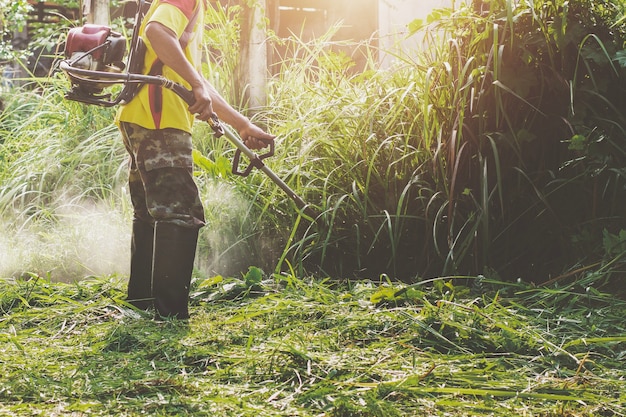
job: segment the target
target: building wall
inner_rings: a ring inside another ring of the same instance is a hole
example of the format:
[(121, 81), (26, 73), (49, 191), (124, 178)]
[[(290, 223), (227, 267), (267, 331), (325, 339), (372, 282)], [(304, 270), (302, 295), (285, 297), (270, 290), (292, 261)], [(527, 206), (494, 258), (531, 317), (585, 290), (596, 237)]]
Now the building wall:
[[(336, 30), (331, 39), (334, 42), (346, 41), (350, 43), (358, 43), (368, 41), (375, 46), (379, 45), (376, 39), (372, 40), (372, 36), (378, 29), (378, 0), (268, 0), (268, 14), (271, 27), (279, 37), (287, 38), (293, 35), (306, 42), (314, 38), (319, 38), (327, 34), (331, 28)], [(334, 45), (333, 49), (337, 52), (342, 52), (349, 56), (355, 61), (357, 69), (363, 67), (367, 56), (360, 47)], [(277, 49), (277, 55), (280, 56), (287, 52), (278, 44)], [(274, 56), (273, 62), (281, 60)]]
[(417, 19), (425, 20), (432, 10), (437, 8), (452, 7), (454, 0), (379, 0), (378, 9), (378, 25), (380, 49), (381, 51), (379, 58), (383, 66), (388, 66), (394, 61), (393, 54), (400, 51), (407, 52), (418, 50), (422, 47), (422, 37), (414, 35), (407, 39), (409, 23)]
[[(366, 42), (380, 49), (379, 60), (383, 66), (389, 66), (398, 50), (409, 51), (416, 50), (421, 47), (421, 38), (416, 35), (406, 39), (408, 32), (408, 24), (416, 19), (425, 19), (433, 9), (452, 6), (454, 0), (267, 0), (271, 28), (281, 37), (287, 37), (294, 34), (305, 40), (324, 35), (330, 27), (340, 24), (340, 28), (333, 37), (334, 41)], [(340, 48), (354, 59), (357, 64), (357, 69), (362, 66), (365, 57), (358, 48)]]

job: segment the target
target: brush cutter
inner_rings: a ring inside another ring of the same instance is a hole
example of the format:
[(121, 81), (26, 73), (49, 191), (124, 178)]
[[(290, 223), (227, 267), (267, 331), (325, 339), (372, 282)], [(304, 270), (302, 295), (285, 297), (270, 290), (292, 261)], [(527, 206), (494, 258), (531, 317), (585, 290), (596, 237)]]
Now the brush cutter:
[[(127, 66), (122, 60), (125, 54), (126, 41), (121, 34), (113, 31), (106, 26), (88, 24), (70, 30), (65, 47), (65, 59), (60, 62), (60, 69), (66, 73), (71, 82), (71, 88), (65, 95), (66, 99), (107, 107), (129, 102), (143, 84), (155, 84), (172, 90), (190, 105), (194, 102), (193, 93), (181, 85), (161, 76), (144, 75), (139, 73), (143, 64), (145, 46), (137, 34), (137, 30), (133, 32)], [(274, 155), (274, 141), (269, 142), (269, 152), (259, 155), (247, 147), (241, 139), (214, 115), (208, 122), (217, 137), (225, 136), (236, 148), (231, 171), (236, 175), (247, 177), (254, 167), (261, 170), (293, 200), (302, 212), (313, 219), (318, 217), (308, 204), (300, 197), (268, 167), (264, 164), (263, 160)], [(115, 84), (124, 84), (121, 92), (113, 99), (110, 94), (103, 93), (104, 89)], [(143, 14), (143, 0), (139, 0), (136, 18), (136, 27), (140, 24)], [(241, 154), (245, 155), (251, 162), (244, 170), (239, 169)]]

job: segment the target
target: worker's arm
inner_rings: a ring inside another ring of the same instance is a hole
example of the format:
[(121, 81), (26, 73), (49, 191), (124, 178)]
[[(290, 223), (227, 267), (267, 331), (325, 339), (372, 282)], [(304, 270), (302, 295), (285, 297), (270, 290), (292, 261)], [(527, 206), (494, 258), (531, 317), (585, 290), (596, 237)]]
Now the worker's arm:
[(175, 33), (170, 29), (158, 22), (149, 22), (146, 27), (145, 34), (159, 59), (164, 65), (169, 67), (182, 77), (191, 87), (195, 100), (194, 104), (189, 107), (189, 111), (197, 116), (200, 120), (206, 121), (212, 116), (213, 112), (210, 94), (207, 88), (205, 81), (192, 65), (186, 57)]
[(259, 149), (265, 146), (275, 137), (265, 132), (232, 107), (226, 101), (217, 91), (192, 65), (186, 57), (174, 32), (165, 26), (157, 22), (149, 22), (146, 27), (145, 33), (159, 59), (189, 83), (195, 100), (194, 104), (189, 107), (189, 111), (201, 120), (207, 121), (215, 111), (219, 118), (236, 129), (247, 146), (252, 149)]

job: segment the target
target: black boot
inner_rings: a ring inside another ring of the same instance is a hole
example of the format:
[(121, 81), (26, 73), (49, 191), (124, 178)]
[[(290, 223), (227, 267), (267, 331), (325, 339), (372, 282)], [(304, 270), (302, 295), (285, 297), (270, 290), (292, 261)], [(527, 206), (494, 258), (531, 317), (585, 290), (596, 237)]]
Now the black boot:
[(179, 226), (171, 223), (157, 222), (155, 226), (155, 232), (152, 277), (152, 292), (155, 307), (159, 316), (165, 318), (171, 317), (181, 319), (189, 319), (188, 306), (189, 290), (193, 268), (198, 235), (198, 229)]
[(152, 305), (152, 263), (154, 235), (154, 226), (150, 223), (142, 221), (137, 219), (133, 219), (132, 228), (131, 253), (130, 276), (128, 284), (127, 297), (128, 302), (137, 308), (143, 310), (148, 310)]

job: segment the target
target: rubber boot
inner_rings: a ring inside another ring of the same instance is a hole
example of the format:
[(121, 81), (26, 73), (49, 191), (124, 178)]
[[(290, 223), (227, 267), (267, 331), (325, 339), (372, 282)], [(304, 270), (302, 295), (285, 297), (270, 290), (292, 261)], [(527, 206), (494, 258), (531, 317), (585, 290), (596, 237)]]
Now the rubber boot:
[(128, 284), (127, 297), (128, 302), (137, 308), (143, 310), (148, 310), (152, 305), (152, 274), (154, 231), (154, 226), (150, 223), (142, 221), (137, 219), (133, 219), (132, 228), (131, 249), (130, 276)]
[(157, 317), (184, 319), (189, 318), (188, 307), (188, 301), (189, 291), (194, 262), (198, 236), (198, 229), (179, 226), (171, 223), (157, 222), (155, 228), (152, 279), (152, 293), (157, 314)]

